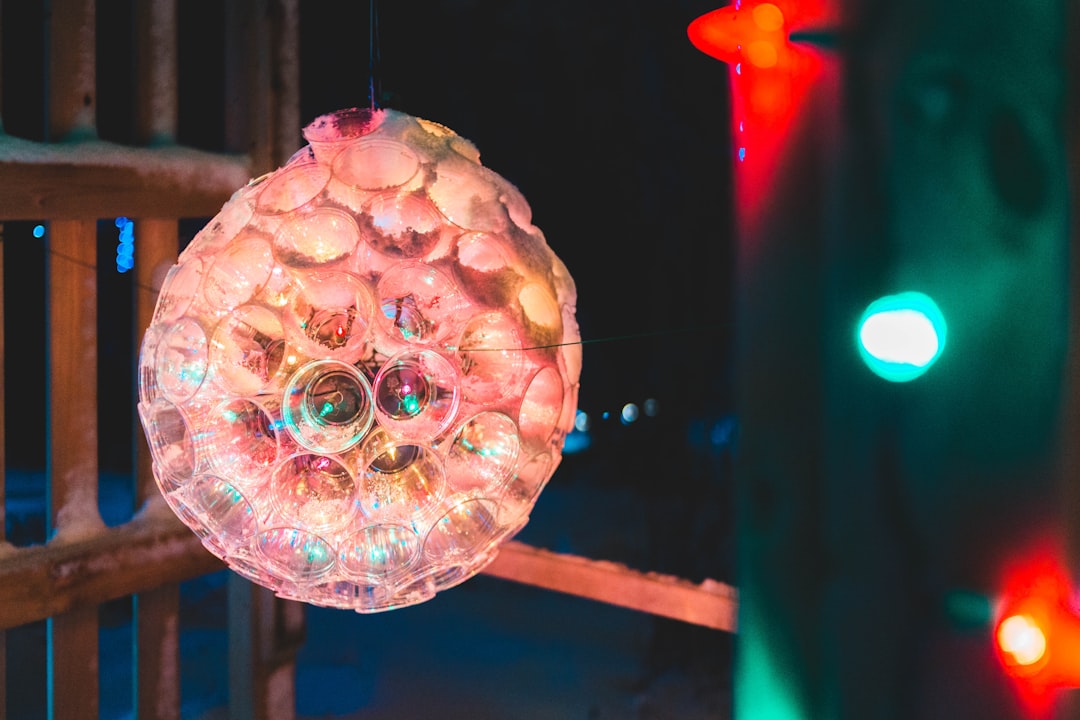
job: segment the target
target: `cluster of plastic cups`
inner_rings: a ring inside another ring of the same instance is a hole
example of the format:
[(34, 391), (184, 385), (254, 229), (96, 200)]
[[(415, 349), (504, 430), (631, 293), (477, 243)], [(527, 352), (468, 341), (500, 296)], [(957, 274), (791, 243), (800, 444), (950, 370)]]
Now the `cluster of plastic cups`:
[(473, 145), (441, 126), (389, 110), (350, 110), (319, 118), (304, 133), (310, 143), (284, 167), (240, 189), (183, 253), (166, 277), (140, 354), (140, 413), (153, 456), (155, 478), (171, 509), (237, 572), (287, 598), (368, 612), (415, 604), (472, 576), (493, 559), (499, 544), (519, 530), (561, 458), (562, 441), (573, 424), (580, 363), (573, 282), (530, 220), (528, 205), (512, 185), (482, 166)]

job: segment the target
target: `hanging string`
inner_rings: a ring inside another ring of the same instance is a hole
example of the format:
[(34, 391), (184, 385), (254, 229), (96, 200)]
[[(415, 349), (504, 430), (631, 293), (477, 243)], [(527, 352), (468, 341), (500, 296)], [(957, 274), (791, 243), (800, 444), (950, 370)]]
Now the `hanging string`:
[(369, 98), (371, 111), (378, 108), (378, 99), (381, 94), (380, 84), (378, 80), (380, 59), (377, 0), (369, 0)]

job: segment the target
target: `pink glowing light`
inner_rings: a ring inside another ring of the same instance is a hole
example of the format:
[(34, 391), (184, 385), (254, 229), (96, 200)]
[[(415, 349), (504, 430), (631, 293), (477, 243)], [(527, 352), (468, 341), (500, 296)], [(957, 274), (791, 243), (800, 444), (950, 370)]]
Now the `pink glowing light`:
[(165, 500), (206, 546), (238, 573), (290, 599), (369, 612), (416, 604), (474, 575), (493, 559), (498, 546), (525, 525), (537, 495), (560, 461), (564, 437), (573, 427), (581, 362), (573, 282), (531, 219), (528, 204), (511, 184), (481, 165), (475, 146), (441, 125), (389, 110), (349, 110), (320, 118), (304, 131), (309, 143), (282, 168), (241, 188), (182, 254), (164, 284), (139, 357), (140, 413), (151, 447), (155, 476)]

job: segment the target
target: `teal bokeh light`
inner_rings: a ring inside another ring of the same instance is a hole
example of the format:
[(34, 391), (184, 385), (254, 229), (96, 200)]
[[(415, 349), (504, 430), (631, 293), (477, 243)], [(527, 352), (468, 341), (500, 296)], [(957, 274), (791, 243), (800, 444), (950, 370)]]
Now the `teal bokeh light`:
[(875, 374), (891, 382), (908, 382), (921, 376), (937, 361), (945, 348), (947, 331), (945, 318), (935, 302), (928, 296), (919, 292), (906, 292), (882, 297), (870, 303), (859, 320), (856, 340), (862, 359)]

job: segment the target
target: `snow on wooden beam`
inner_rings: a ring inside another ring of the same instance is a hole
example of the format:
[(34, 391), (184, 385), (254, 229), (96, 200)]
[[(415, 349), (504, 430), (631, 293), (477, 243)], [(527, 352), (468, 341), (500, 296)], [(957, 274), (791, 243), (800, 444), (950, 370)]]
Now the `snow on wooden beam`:
[(10, 628), (170, 583), (177, 582), (221, 569), (223, 564), (203, 549), (198, 538), (171, 515), (156, 514), (139, 518), (87, 540), (71, 543), (56, 543), (13, 550), (8, 547), (0, 556), (0, 629)]
[(27, 219), (97, 219), (123, 215), (131, 217), (202, 217), (215, 215), (226, 200), (252, 176), (248, 157), (217, 154), (176, 146), (137, 148), (96, 140), (49, 144), (0, 135), (0, 220)]
[(488, 575), (670, 618), (719, 630), (735, 633), (738, 602), (736, 588), (710, 579), (698, 584), (674, 576), (637, 571), (620, 564), (547, 551), (512, 540), (501, 548), (498, 557), (483, 571)]

